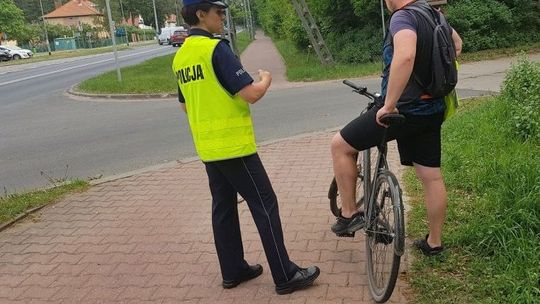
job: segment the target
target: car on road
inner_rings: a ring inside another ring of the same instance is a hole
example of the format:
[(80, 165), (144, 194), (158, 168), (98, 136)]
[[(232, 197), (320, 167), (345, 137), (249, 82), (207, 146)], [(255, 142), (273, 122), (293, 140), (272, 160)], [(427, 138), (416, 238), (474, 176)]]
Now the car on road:
[(23, 49), (19, 47), (15, 46), (10, 46), (2, 45), (1, 47), (0, 45), (0, 50), (6, 50), (12, 55), (12, 59), (14, 60), (31, 58), (33, 56), (33, 52), (27, 49)]
[(180, 27), (171, 27), (161, 28), (161, 32), (158, 37), (158, 41), (159, 45), (167, 44), (170, 45), (171, 43), (170, 39), (175, 30), (182, 30), (185, 28), (182, 26), (178, 26)]
[(179, 46), (184, 43), (185, 40), (188, 36), (188, 31), (184, 29), (182, 30), (177, 30), (172, 34), (170, 39), (172, 47), (173, 46)]
[(7, 61), (11, 60), (13, 56), (11, 54), (8, 50), (0, 50), (0, 61)]

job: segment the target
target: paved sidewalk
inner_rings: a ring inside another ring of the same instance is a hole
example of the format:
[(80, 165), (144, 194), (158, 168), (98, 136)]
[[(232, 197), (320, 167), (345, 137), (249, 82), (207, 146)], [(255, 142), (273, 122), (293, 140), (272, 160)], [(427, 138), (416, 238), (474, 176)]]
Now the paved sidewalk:
[(258, 73), (259, 68), (269, 71), (272, 76), (272, 84), (269, 90), (276, 90), (296, 87), (300, 87), (308, 85), (312, 85), (315, 83), (292, 82), (288, 82), (286, 78), (286, 67), (280, 54), (276, 47), (273, 43), (271, 39), (260, 30), (256, 31), (255, 37), (257, 39), (247, 47), (245, 51), (241, 55), (241, 60), (242, 64), (246, 70), (255, 80), (259, 80)]
[[(518, 56), (509, 57), (463, 64), (460, 66), (458, 88), (463, 89), (483, 90), (486, 91), (499, 92), (507, 71), (513, 64), (517, 63)], [(527, 54), (528, 60), (535, 62), (540, 62), (540, 53), (534, 54)]]
[[(193, 161), (108, 182), (94, 186), (87, 192), (73, 195), (0, 233), (0, 303), (350, 303), (371, 303), (365, 268), (364, 239), (360, 232), (355, 239), (341, 239), (332, 234), (329, 228), (334, 219), (328, 208), (327, 190), (332, 177), (329, 143), (333, 132), (319, 132), (263, 145), (259, 151), (278, 196), (287, 247), (293, 260), (301, 265), (317, 264), (323, 272), (312, 288), (283, 296), (276, 294), (257, 232), (245, 203), (239, 206), (247, 261), (261, 263), (265, 271), (261, 277), (230, 290), (220, 288), (221, 278), (211, 232), (210, 197), (204, 167), (199, 161)], [(399, 281), (392, 302), (404, 303), (404, 284)], [(394, 152), (391, 157), (394, 164), (397, 157)]]

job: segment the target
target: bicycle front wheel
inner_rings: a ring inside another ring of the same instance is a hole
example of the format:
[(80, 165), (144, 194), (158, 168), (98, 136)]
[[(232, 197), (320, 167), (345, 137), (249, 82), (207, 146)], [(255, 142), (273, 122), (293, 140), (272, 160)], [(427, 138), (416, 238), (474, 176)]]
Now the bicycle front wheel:
[(384, 170), (377, 175), (374, 194), (367, 209), (366, 224), (366, 229), (367, 269), (370, 289), (373, 299), (379, 303), (386, 302), (392, 294), (396, 283), (400, 264), (400, 259), (404, 251), (404, 214), (400, 188), (396, 178), (391, 172)]

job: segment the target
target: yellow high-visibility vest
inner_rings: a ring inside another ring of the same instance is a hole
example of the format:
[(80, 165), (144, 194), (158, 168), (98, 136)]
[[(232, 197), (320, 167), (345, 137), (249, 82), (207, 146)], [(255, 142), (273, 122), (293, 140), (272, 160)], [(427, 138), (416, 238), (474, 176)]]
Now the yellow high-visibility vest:
[(201, 160), (206, 162), (229, 159), (250, 155), (256, 153), (256, 146), (249, 106), (238, 94), (233, 96), (222, 87), (215, 74), (212, 62), (212, 56), (215, 48), (220, 40), (207, 37), (194, 35), (187, 38), (175, 56), (172, 67), (185, 100), (188, 118), (196, 150)]

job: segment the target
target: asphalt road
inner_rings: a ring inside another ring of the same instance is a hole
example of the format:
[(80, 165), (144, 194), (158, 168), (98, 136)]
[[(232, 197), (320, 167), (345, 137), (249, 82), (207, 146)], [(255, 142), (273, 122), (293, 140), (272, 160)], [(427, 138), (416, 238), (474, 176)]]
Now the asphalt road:
[[(10, 70), (0, 67), (0, 196), (52, 185), (52, 180), (79, 178), (85, 179), (122, 173), (195, 155), (194, 150), (185, 116), (174, 99), (134, 101), (100, 101), (70, 98), (64, 92), (71, 86), (85, 79), (115, 68), (112, 53), (83, 58), (16, 67)], [(256, 104), (252, 108), (258, 142), (341, 126), (358, 115), (367, 102), (365, 98), (356, 95), (338, 81), (307, 85), (303, 87), (270, 91), (265, 98)], [(174, 52), (177, 48), (150, 46), (121, 52), (120, 57), (122, 66), (132, 65), (156, 56)], [(356, 80), (374, 90), (378, 90), (379, 79)], [(463, 90), (460, 96), (477, 95), (482, 92)]]
[[(0, 66), (0, 195), (51, 185), (50, 179), (62, 179), (66, 177), (66, 166), (68, 178), (78, 177), (83, 178), (119, 172), (117, 168), (125, 169), (136, 168), (138, 157), (131, 158), (147, 145), (145, 141), (148, 135), (143, 129), (147, 120), (152, 126), (161, 121), (160, 114), (167, 114), (167, 110), (163, 111), (165, 105), (173, 106), (171, 102), (128, 104), (85, 102), (75, 101), (65, 96), (65, 91), (73, 85), (83, 80), (115, 68), (113, 53), (12, 66)], [(120, 63), (122, 67), (136, 64), (154, 57), (172, 53), (178, 49), (167, 46), (152, 45), (119, 52)], [(119, 168), (115, 163), (117, 159), (122, 160)], [(157, 138), (152, 144), (159, 143)]]

